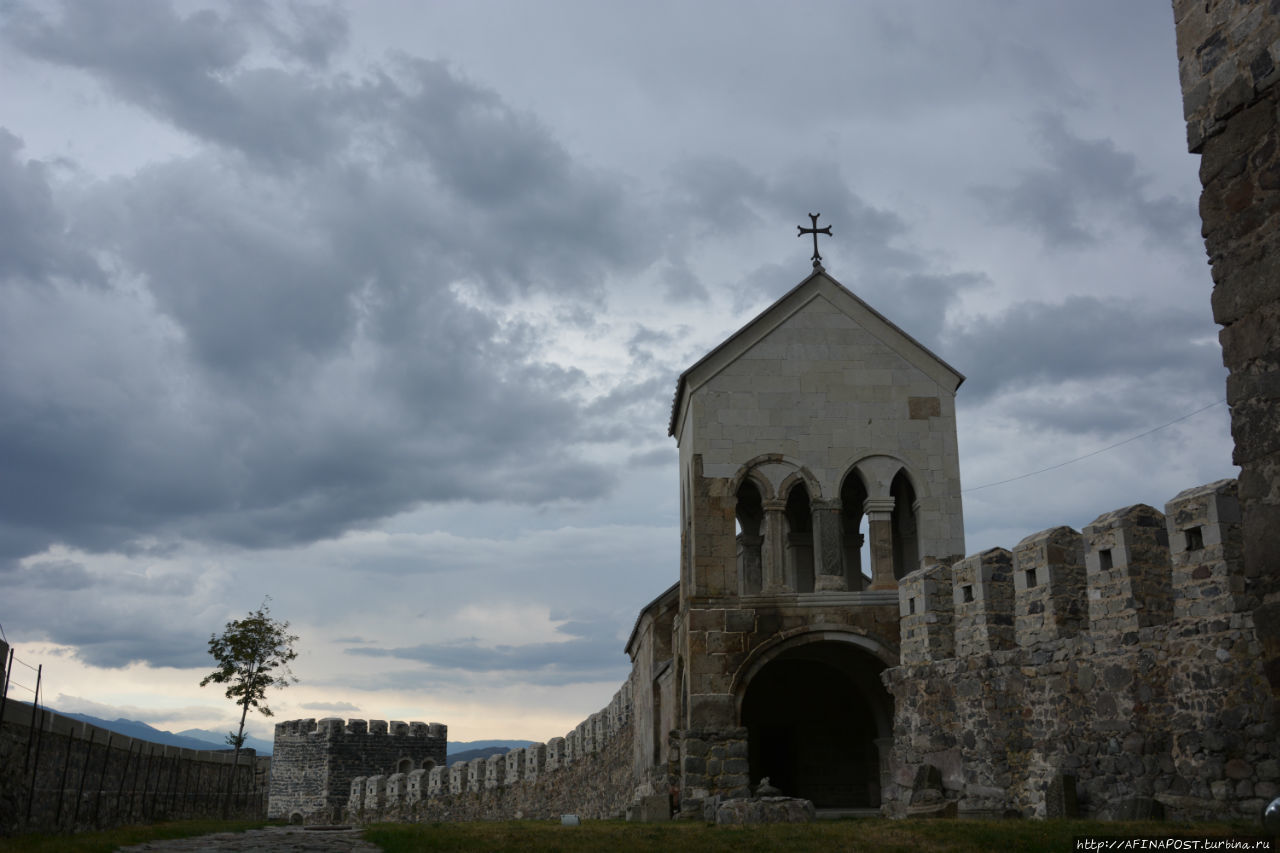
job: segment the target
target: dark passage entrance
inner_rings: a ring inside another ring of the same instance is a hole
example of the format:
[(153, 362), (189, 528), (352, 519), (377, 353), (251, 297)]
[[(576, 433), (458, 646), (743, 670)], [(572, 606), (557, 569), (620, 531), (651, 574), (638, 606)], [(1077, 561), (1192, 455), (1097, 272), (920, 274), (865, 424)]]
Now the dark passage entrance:
[(880, 806), (879, 754), (874, 740), (888, 733), (891, 700), (877, 679), (884, 663), (844, 642), (816, 642), (788, 650), (769, 662), (751, 679), (742, 703), (742, 722), (748, 729), (751, 785), (755, 785), (765, 776), (786, 795), (811, 799), (817, 808), (871, 808)]

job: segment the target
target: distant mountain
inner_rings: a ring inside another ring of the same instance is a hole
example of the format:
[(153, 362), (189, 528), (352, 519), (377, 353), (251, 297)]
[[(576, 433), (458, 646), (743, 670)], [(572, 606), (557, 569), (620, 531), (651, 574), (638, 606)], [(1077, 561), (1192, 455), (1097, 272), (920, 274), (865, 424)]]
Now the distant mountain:
[[(63, 716), (83, 721), (120, 734), (154, 743), (199, 750), (229, 750), (230, 748), (225, 742), (225, 736), (211, 731), (192, 729), (177, 733), (157, 729), (143, 722), (121, 718), (114, 720), (107, 720), (89, 715), (74, 713), (56, 712)], [(269, 755), (272, 751), (272, 743), (252, 736), (247, 736), (245, 745), (255, 749), (261, 755)]]
[[(189, 729), (176, 733), (160, 730), (142, 722), (120, 718), (111, 721), (84, 714), (57, 712), (64, 716), (84, 721), (108, 730), (150, 742), (200, 750), (230, 750), (225, 741), (226, 734), (209, 730)], [(505, 753), (509, 750), (530, 745), (534, 741), (524, 740), (502, 740), (495, 739), (447, 743), (447, 764)], [(272, 755), (273, 742), (248, 734), (245, 746), (255, 749), (259, 755)]]
[(495, 754), (504, 754), (512, 749), (529, 746), (535, 742), (526, 740), (480, 740), (469, 742), (447, 742), (447, 765), (462, 762), (466, 762), (476, 758), (486, 758)]
[[(211, 730), (189, 729), (177, 733), (177, 736), (185, 736), (209, 742), (217, 743), (216, 749), (230, 749), (226, 742), (227, 732), (219, 733)], [(244, 747), (256, 749), (258, 755), (271, 755), (273, 750), (273, 741), (247, 734)]]

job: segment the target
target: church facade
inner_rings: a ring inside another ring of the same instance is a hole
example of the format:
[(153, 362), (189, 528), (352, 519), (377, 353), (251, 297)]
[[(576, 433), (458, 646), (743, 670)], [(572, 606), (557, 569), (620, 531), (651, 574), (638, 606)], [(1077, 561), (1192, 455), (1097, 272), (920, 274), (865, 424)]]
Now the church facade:
[(899, 661), (899, 579), (924, 562), (952, 561), (965, 554), (954, 397), (964, 377), (815, 265), (811, 275), (680, 376), (668, 429), (680, 450), (681, 560), (679, 582), (642, 611), (627, 647), (633, 663), (636, 771), (668, 766), (685, 798), (742, 796), (764, 776), (786, 793), (812, 800), (819, 808), (878, 809), (892, 739), (893, 703), (879, 675)]

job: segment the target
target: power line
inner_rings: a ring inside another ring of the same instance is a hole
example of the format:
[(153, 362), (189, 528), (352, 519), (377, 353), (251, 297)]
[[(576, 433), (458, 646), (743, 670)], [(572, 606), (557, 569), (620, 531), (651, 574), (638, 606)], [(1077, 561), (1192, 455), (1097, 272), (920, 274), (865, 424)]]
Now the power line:
[(1066, 466), (1092, 457), (1116, 448), (1166, 428), (1214, 407), (1226, 403), (1225, 398), (1216, 401), (1201, 408), (1139, 434), (1081, 456), (1040, 469), (1010, 478), (985, 484), (967, 489), (962, 489), (962, 494), (1017, 481)]

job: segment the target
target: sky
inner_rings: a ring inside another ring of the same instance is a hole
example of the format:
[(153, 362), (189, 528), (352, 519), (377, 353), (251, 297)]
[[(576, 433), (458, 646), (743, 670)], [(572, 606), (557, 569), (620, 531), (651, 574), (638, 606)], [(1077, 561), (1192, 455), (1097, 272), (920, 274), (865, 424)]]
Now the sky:
[[(33, 2), (0, 0), (0, 626), (24, 665), (44, 665), (43, 701), (60, 710), (142, 720), (163, 729), (234, 728), (235, 708), (210, 685), (209, 635), (264, 602), (299, 635), (295, 684), (269, 698), (276, 718), (250, 717), (250, 732), (269, 738), (274, 720), (329, 716), (445, 722), (453, 740), (557, 737), (606, 704), (630, 671), (623, 647), (638, 610), (678, 579), (677, 454), (666, 423), (678, 374), (809, 274), (812, 243), (794, 230), (820, 212), (825, 270), (968, 377), (956, 397), (967, 546), (970, 554), (1141, 501), (1160, 508), (1180, 490), (1235, 474), (1208, 266), (1199, 232), (1197, 158), (1187, 153), (1168, 0), (1037, 2), (496, 2)], [(29, 701), (35, 673), (17, 666), (11, 696)]]

